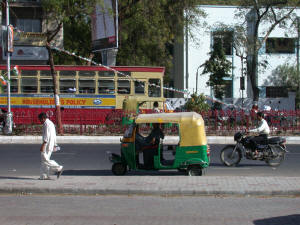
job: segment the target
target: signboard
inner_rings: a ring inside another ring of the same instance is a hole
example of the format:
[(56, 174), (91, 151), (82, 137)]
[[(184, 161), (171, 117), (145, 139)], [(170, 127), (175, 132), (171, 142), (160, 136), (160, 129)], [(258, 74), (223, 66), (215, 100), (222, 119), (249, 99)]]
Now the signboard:
[[(60, 95), (60, 103), (61, 107), (68, 108), (88, 108), (109, 109), (114, 109), (116, 104), (116, 100), (114, 95)], [(29, 94), (27, 95), (11, 95), (11, 103), (12, 107), (17, 108), (55, 108), (55, 101), (53, 95), (45, 95)], [(0, 107), (5, 107), (7, 104), (7, 96), (4, 94), (0, 94)]]
[[(48, 60), (49, 58), (48, 52), (46, 48), (47, 47), (40, 47), (22, 46), (14, 46), (14, 51), (11, 55), (11, 60)], [(7, 56), (3, 50), (2, 52), (2, 58), (4, 61), (7, 57)]]
[(92, 51), (98, 51), (115, 48), (118, 48), (118, 32), (117, 9), (117, 0), (104, 0), (102, 5), (97, 5), (94, 12), (92, 16)]
[(14, 37), (14, 45), (17, 46), (19, 45), (24, 46), (40, 46), (38, 47), (46, 46), (46, 35), (41, 33), (27, 32), (15, 32)]

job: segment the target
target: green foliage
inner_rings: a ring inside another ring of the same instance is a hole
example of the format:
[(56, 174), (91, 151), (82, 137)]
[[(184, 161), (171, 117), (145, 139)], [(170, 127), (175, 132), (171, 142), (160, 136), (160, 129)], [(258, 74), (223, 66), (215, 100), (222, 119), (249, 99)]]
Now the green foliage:
[(197, 95), (195, 92), (194, 94), (192, 94), (190, 99), (185, 103), (184, 108), (189, 111), (199, 112), (199, 113), (203, 112), (207, 112), (210, 108), (210, 107), (206, 102), (206, 96), (205, 98), (204, 94)]
[(271, 75), (264, 81), (264, 85), (269, 86), (271, 85), (276, 86), (281, 86), (290, 88), (292, 90), (296, 90), (298, 87), (299, 82), (299, 78), (297, 72), (297, 67), (293, 65), (286, 63), (287, 64), (280, 65), (274, 70), (273, 70)]
[[(199, 15), (203, 17), (203, 12), (197, 7), (199, 0), (176, 1), (170, 0), (155, 1), (149, 0), (141, 1), (129, 0), (127, 1), (119, 1), (119, 46), (116, 65), (121, 65), (128, 66), (132, 65), (137, 66), (161, 66), (166, 67), (166, 77), (169, 77), (173, 58), (173, 49), (176, 41), (181, 41), (184, 24), (188, 23), (191, 26), (196, 26), (199, 22)], [(67, 4), (72, 2), (66, 0), (62, 1), (57, 0), (53, 1), (49, 1), (44, 0), (47, 9), (57, 9), (54, 14), (62, 15), (66, 13), (59, 9), (64, 5), (64, 8), (68, 9), (67, 17), (63, 17), (64, 29), (64, 48), (70, 51), (87, 58), (91, 56), (91, 23), (90, 18), (86, 11), (89, 11), (91, 5), (90, 1), (73, 0), (75, 6), (72, 7)], [(55, 63), (60, 64), (80, 64), (85, 63), (73, 57), (60, 53), (55, 53)], [(93, 59), (94, 61), (101, 62), (100, 54), (96, 54)], [(80, 6), (79, 9), (86, 8), (87, 10), (82, 13), (76, 6)], [(171, 79), (165, 79), (164, 82), (168, 83)], [(185, 14), (183, 14), (183, 9), (187, 9)]]
[(230, 72), (232, 68), (232, 65), (230, 61), (226, 59), (226, 58), (223, 47), (222, 48), (222, 43), (221, 41), (217, 41), (213, 46), (213, 50), (208, 54), (210, 54), (210, 58), (203, 64), (204, 68), (202, 74), (210, 74), (209, 81), (208, 79), (207, 85), (213, 88), (215, 97), (219, 99), (222, 99), (225, 93), (225, 82), (224, 78), (226, 77), (230, 77), (231, 76)]
[(287, 88), (291, 91), (296, 91), (296, 108), (299, 109), (300, 107), (300, 101), (299, 84), (300, 80), (299, 76), (297, 72), (297, 67), (293, 65), (286, 63), (287, 64), (280, 65), (276, 68), (268, 78), (264, 81), (264, 85), (268, 86), (272, 85), (273, 86), (279, 86), (285, 88)]
[[(194, 24), (198, 22), (196, 17), (201, 11), (196, 6), (198, 2), (197, 0), (176, 1), (171, 0), (155, 1), (151, 0), (139, 1), (130, 0), (128, 1), (119, 1), (119, 41), (119, 51), (117, 57), (117, 65), (124, 65), (157, 66), (162, 66), (166, 67), (166, 75), (170, 72), (173, 56), (173, 49), (176, 41), (183, 41), (181, 40), (177, 40), (178, 37), (182, 37), (182, 31), (185, 23)], [(183, 9), (189, 9), (186, 14), (186, 19), (184, 16)]]

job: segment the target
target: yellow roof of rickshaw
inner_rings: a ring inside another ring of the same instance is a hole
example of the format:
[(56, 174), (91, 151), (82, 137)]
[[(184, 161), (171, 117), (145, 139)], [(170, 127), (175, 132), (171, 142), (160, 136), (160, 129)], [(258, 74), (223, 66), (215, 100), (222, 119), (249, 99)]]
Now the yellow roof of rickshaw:
[(197, 122), (199, 120), (203, 121), (201, 115), (197, 113), (193, 112), (180, 112), (176, 113), (162, 113), (144, 114), (140, 114), (136, 117), (135, 122), (138, 123), (185, 123)]
[(179, 124), (180, 134), (180, 146), (193, 146), (206, 145), (207, 143), (205, 131), (204, 121), (201, 115), (197, 113), (193, 112), (180, 112), (176, 113), (165, 113), (143, 114), (139, 114), (134, 121), (138, 124), (143, 123), (174, 123)]

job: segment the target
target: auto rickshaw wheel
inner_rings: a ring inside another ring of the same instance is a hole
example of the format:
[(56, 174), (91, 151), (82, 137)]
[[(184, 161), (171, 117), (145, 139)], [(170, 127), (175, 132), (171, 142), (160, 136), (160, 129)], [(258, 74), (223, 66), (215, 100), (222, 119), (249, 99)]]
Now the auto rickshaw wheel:
[(118, 163), (114, 163), (112, 166), (112, 170), (113, 174), (118, 176), (123, 175), (127, 172), (127, 165), (122, 164), (124, 163), (119, 162)]
[(192, 165), (188, 166), (187, 170), (187, 174), (190, 176), (202, 176), (202, 169), (200, 165)]

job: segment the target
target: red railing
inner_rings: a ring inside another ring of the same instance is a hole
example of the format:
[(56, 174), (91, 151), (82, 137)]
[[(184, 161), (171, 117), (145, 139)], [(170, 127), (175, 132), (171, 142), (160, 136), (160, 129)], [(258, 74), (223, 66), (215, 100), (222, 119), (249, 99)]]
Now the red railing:
[[(62, 122), (64, 126), (64, 133), (68, 134), (93, 135), (116, 135), (123, 134), (125, 128), (122, 124), (122, 118), (126, 114), (121, 110), (97, 110), (89, 109), (73, 111), (65, 109), (62, 113)], [(257, 126), (256, 114), (243, 111), (231, 110), (226, 111), (210, 111), (201, 113), (205, 122), (206, 130), (208, 135), (230, 135), (239, 130), (243, 130)], [(265, 112), (265, 118), (268, 122), (271, 130), (271, 134), (283, 133), (290, 134), (296, 134), (300, 133), (300, 110), (293, 110), (289, 111), (271, 111)], [(38, 115), (42, 110), (38, 111), (19, 111), (14, 114), (15, 133), (32, 134), (41, 132), (41, 126), (38, 120)], [(56, 122), (54, 110), (50, 110), (46, 112), (53, 122)]]

